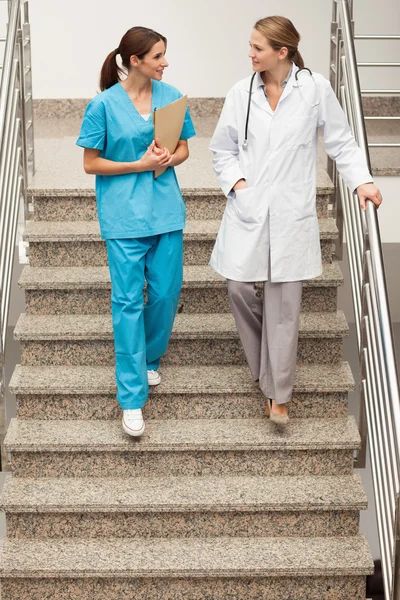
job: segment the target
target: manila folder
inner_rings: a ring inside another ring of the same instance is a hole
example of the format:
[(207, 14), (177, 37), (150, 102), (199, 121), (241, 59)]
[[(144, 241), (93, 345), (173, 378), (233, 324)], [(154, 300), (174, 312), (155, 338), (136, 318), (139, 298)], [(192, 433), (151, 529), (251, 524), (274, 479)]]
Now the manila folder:
[[(187, 96), (184, 96), (164, 107), (153, 112), (154, 137), (159, 139), (160, 145), (167, 148), (171, 154), (175, 151), (181, 135), (187, 106)], [(155, 179), (164, 172), (167, 167), (162, 167), (154, 172)]]

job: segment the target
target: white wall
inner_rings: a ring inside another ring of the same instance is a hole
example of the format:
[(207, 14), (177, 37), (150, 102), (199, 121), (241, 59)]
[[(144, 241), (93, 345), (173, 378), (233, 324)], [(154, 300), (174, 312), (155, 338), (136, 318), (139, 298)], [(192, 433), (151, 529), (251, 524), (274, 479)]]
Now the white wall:
[[(240, 0), (154, 0), (150, 2), (133, 2), (129, 0), (119, 0), (113, 3), (103, 0), (70, 0), (66, 2), (50, 0), (34, 0), (29, 3), (33, 42), (33, 89), (35, 98), (89, 98), (95, 94), (101, 65), (107, 54), (118, 45), (121, 37), (129, 27), (140, 24), (158, 30), (169, 38), (168, 57), (171, 66), (165, 79), (193, 97), (206, 97), (223, 96), (234, 82), (249, 73), (250, 67), (247, 55), (248, 41), (252, 26), (258, 18), (273, 14), (282, 14), (292, 20), (302, 36), (300, 48), (306, 62), (313, 70), (328, 75), (329, 59), (329, 38), (332, 7), (331, 0), (268, 0), (254, 0), (247, 2)], [(363, 33), (380, 32), (391, 33), (400, 31), (400, 3), (396, 0), (386, 0), (384, 5), (376, 0), (355, 0), (356, 30)], [(377, 51), (375, 46), (370, 52), (362, 58), (372, 59)], [(386, 45), (382, 48), (387, 60), (390, 48)], [(375, 75), (367, 81), (362, 83), (375, 83)], [(391, 78), (395, 77), (393, 70), (387, 73)], [(400, 43), (396, 46), (400, 51)]]

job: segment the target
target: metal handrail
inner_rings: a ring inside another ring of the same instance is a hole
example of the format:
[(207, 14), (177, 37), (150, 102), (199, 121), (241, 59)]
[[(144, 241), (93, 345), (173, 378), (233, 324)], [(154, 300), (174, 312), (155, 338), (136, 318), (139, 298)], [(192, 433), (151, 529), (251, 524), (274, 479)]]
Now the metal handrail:
[[(362, 440), (357, 466), (365, 466), (365, 449), (368, 436), (382, 565), (382, 569), (386, 600), (400, 600), (399, 562), (400, 558), (399, 482), (400, 478), (400, 403), (399, 386), (378, 220), (377, 210), (373, 203), (367, 200), (366, 211), (361, 210), (357, 197), (346, 186), (330, 159), (329, 170), (335, 183), (336, 197), (336, 213), (343, 222), (346, 236), (355, 319), (361, 369), (360, 387), (361, 407), (359, 426)], [(355, 137), (371, 170), (354, 42), (355, 37), (359, 39), (366, 36), (354, 36), (351, 7), (348, 0), (333, 0), (333, 10), (331, 58), (331, 82), (346, 114)], [(368, 39), (384, 39), (377, 36), (367, 36)]]
[[(22, 240), (22, 232), (29, 213), (26, 190), (34, 171), (32, 90), (30, 34), (28, 6), (28, 0), (8, 0), (8, 22), (3, 63), (1, 71), (0, 98), (0, 348), (3, 355), (5, 351), (12, 278), (15, 249), (17, 245), (24, 247)], [(0, 437), (3, 441), (6, 425), (4, 382), (4, 367), (2, 373), (3, 379), (0, 383)]]

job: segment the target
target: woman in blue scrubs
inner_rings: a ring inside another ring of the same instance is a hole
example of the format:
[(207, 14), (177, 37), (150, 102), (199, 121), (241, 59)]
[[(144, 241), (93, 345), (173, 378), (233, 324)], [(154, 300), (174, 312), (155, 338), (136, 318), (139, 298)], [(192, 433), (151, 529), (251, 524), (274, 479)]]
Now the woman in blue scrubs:
[[(86, 110), (77, 144), (84, 148), (84, 166), (86, 173), (96, 174), (96, 199), (102, 239), (106, 242), (112, 289), (112, 317), (116, 358), (117, 397), (123, 412), (122, 424), (125, 432), (133, 436), (141, 436), (145, 428), (142, 409), (148, 397), (149, 385), (158, 385), (161, 380), (158, 370), (161, 357), (166, 351), (176, 312), (183, 276), (183, 230), (185, 223), (185, 206), (174, 169), (189, 157), (187, 140), (196, 134), (191, 118), (187, 110), (179, 144), (172, 155), (154, 139), (152, 112), (182, 97), (177, 89), (162, 82), (163, 71), (169, 65), (165, 57), (167, 41), (161, 34), (143, 27), (133, 27), (122, 37), (119, 47), (108, 55), (102, 67), (100, 82), (101, 91), (89, 104)], [(160, 167), (169, 167), (155, 180), (154, 171)], [(125, 79), (119, 78), (124, 71), (117, 63), (118, 54), (127, 75)], [(144, 305), (143, 288), (146, 279), (147, 285), (147, 301)]]

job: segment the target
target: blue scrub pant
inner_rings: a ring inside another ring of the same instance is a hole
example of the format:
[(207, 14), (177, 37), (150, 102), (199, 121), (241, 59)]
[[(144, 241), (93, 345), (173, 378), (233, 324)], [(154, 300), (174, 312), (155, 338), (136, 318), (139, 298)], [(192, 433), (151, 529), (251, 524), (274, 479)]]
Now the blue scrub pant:
[[(183, 278), (183, 231), (173, 232), (141, 238), (106, 240), (108, 259), (112, 288), (112, 318), (116, 359), (117, 398), (122, 409), (135, 409), (143, 407), (148, 397), (149, 389), (147, 375), (147, 370), (157, 370), (162, 356), (167, 348), (175, 317)], [(143, 286), (147, 280), (147, 301), (144, 305)]]

